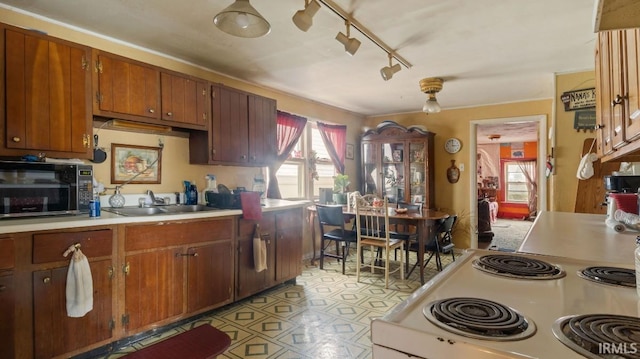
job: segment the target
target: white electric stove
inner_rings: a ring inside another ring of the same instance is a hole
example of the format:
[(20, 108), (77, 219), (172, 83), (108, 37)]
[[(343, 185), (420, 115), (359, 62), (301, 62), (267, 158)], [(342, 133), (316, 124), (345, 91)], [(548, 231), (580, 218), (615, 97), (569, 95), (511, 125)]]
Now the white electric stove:
[[(616, 354), (610, 358), (640, 358), (640, 302), (635, 286), (635, 274), (633, 266), (540, 255), (477, 250), (470, 250), (386, 315), (371, 322), (371, 334), (374, 359), (416, 358), (439, 359), (462, 358), (606, 358), (608, 354)], [(595, 333), (575, 334), (575, 329), (585, 327), (596, 327)], [(622, 340), (601, 335), (600, 330), (615, 332)], [(583, 348), (574, 342), (588, 342), (579, 336), (596, 336)], [(606, 278), (607, 283), (596, 282)]]

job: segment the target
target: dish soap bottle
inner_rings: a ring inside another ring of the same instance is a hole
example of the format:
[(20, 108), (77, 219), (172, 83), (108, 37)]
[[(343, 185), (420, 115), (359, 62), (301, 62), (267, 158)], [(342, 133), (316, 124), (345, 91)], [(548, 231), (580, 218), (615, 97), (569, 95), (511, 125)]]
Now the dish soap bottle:
[(187, 198), (188, 203), (186, 204), (191, 205), (197, 205), (198, 203), (198, 193), (196, 184), (191, 184), (189, 188), (188, 195), (188, 200)]

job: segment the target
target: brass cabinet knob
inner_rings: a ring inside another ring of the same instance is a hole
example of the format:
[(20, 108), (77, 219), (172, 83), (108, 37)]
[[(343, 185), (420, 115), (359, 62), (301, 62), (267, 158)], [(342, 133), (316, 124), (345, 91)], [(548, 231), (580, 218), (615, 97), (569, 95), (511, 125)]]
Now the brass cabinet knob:
[(43, 283), (45, 284), (49, 284), (51, 280), (51, 278), (50, 277), (46, 277), (43, 279)]
[(172, 112), (167, 112), (167, 114), (166, 115), (171, 117), (172, 116)]
[(12, 141), (17, 143), (18, 142), (22, 141), (21, 140), (21, 139), (20, 137), (14, 136), (13, 138), (12, 136)]
[(155, 113), (155, 110), (151, 108), (147, 110), (149, 111), (147, 112), (151, 113)]

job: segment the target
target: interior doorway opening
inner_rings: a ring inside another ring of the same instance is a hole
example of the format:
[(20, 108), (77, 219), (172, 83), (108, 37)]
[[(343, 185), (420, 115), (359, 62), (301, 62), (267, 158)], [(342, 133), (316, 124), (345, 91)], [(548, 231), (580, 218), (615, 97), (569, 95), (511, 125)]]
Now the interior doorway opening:
[[(547, 185), (545, 176), (547, 152), (547, 119), (545, 115), (536, 115), (532, 116), (528, 116), (478, 120), (470, 121), (470, 139), (469, 137), (470, 149), (469, 158), (470, 170), (474, 178), (478, 171), (478, 144), (490, 139), (490, 135), (498, 135), (497, 131), (506, 131), (513, 130), (510, 135), (516, 135), (519, 129), (526, 127), (525, 124), (529, 125), (534, 124), (536, 128), (533, 133), (537, 142), (537, 164), (536, 179), (537, 189), (536, 202), (537, 212), (543, 211), (547, 210)], [(470, 194), (469, 198), (470, 218), (469, 224), (470, 242), (470, 248), (478, 248), (478, 199), (476, 195), (478, 192), (478, 181), (474, 180), (470, 180)], [(519, 137), (512, 137), (500, 135), (500, 142), (513, 141), (524, 141)], [(487, 134), (486, 128), (489, 128), (489, 132), (497, 132)]]

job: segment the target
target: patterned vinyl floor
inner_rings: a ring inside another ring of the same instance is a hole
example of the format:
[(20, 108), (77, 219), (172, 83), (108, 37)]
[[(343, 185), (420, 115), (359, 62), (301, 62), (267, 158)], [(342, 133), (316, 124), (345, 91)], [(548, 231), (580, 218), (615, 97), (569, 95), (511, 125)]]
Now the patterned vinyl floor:
[[(361, 282), (356, 282), (356, 271), (353, 251), (347, 262), (346, 275), (341, 274), (341, 265), (334, 259), (327, 259), (323, 271), (305, 261), (302, 275), (297, 278), (295, 284), (285, 284), (217, 310), (211, 314), (165, 332), (145, 339), (100, 358), (114, 359), (199, 325), (211, 325), (227, 333), (233, 339), (230, 348), (218, 358), (254, 358), (258, 359), (275, 358), (303, 358), (324, 359), (371, 358), (370, 321), (384, 314), (407, 297), (420, 286), (417, 268), (407, 280), (399, 280), (399, 272), (391, 275), (389, 289), (384, 289), (384, 276), (380, 271), (373, 274), (366, 272), (361, 273)], [(425, 270), (426, 280), (437, 274), (434, 257)], [(451, 254), (442, 254), (443, 265), (448, 265), (452, 260)], [(415, 257), (411, 257), (410, 263), (415, 263)]]

